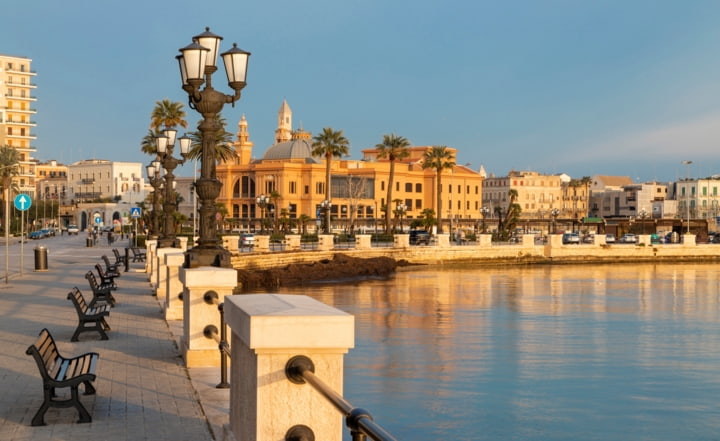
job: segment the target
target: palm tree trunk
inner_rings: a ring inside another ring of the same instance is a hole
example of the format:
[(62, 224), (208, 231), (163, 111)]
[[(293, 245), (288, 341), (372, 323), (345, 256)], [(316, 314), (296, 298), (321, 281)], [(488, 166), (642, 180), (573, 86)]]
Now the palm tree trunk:
[(441, 214), (442, 210), (442, 197), (441, 190), (442, 192), (441, 175), (441, 171), (439, 168), (437, 171), (437, 193), (436, 197), (437, 211), (437, 233), (440, 234), (443, 232), (442, 221), (441, 222), (442, 216)]
[(390, 160), (390, 167), (389, 180), (388, 184), (386, 205), (385, 220), (385, 230), (386, 234), (390, 232), (391, 225), (392, 199), (392, 190), (394, 178), (395, 166), (394, 160)]

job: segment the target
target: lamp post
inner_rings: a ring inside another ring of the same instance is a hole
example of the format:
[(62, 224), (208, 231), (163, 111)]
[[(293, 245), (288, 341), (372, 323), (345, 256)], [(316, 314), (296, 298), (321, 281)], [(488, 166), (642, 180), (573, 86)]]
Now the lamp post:
[(686, 166), (686, 183), (685, 187), (686, 191), (686, 197), (685, 204), (686, 202), (687, 220), (687, 228), (686, 233), (689, 234), (690, 232), (690, 206), (689, 202), (690, 202), (689, 198), (690, 198), (689, 190), (687, 185), (689, 181), (689, 166), (694, 162), (690, 160), (685, 160), (681, 162)]
[(159, 219), (158, 215), (160, 210), (159, 193), (162, 183), (162, 178), (160, 175), (160, 170), (161, 166), (160, 162), (156, 160), (157, 161), (152, 161), (150, 165), (146, 166), (146, 170), (150, 184), (153, 188), (152, 203), (152, 211), (150, 217), (150, 239), (156, 239), (159, 237)]
[(399, 219), (400, 233), (403, 233), (403, 225), (402, 220), (407, 210), (407, 206), (405, 204), (401, 203), (399, 204), (398, 204), (396, 208)]
[(261, 222), (261, 234), (265, 233), (264, 232), (264, 227), (265, 215), (264, 211), (267, 206), (269, 202), (269, 197), (263, 194), (260, 194), (256, 199), (256, 204), (260, 207), (261, 211), (261, 218), (260, 216)]
[(178, 159), (173, 156), (174, 145), (177, 132), (174, 128), (166, 128), (163, 135), (156, 137), (157, 145), (157, 158), (165, 171), (164, 180), (164, 189), (165, 191), (163, 204), (164, 216), (164, 225), (163, 232), (158, 241), (159, 248), (176, 246), (176, 231), (174, 214), (176, 210), (176, 194), (174, 186), (174, 169), (185, 162), (192, 139), (187, 136), (183, 136), (178, 139), (180, 146), (182, 159)]
[(327, 200), (322, 201), (320, 205), (322, 210), (324, 214), (323, 219), (324, 224), (324, 228), (323, 229), (325, 234), (329, 234), (330, 222), (329, 217), (330, 219), (330, 210), (332, 206), (332, 202), (331, 201), (326, 199)]
[[(234, 95), (226, 95), (212, 88), (212, 76), (217, 70), (216, 63), (221, 37), (212, 33), (206, 27), (206, 31), (194, 37), (192, 44), (180, 49), (181, 55), (177, 56), (182, 82), (182, 88), (188, 93), (189, 107), (200, 113), (204, 119), (197, 126), (202, 134), (201, 175), (196, 184), (196, 192), (200, 201), (199, 237), (197, 245), (187, 252), (185, 267), (211, 266), (230, 267), (230, 253), (223, 248), (217, 234), (215, 199), (219, 196), (222, 184), (216, 177), (216, 158), (215, 154), (217, 134), (221, 127), (216, 118), (226, 103), (234, 104), (241, 96), (241, 91), (246, 85), (247, 66), (250, 53), (239, 49), (235, 43), (232, 48), (221, 55), (223, 59), (229, 86), (234, 91)], [(205, 83), (204, 89), (199, 88)]]
[(647, 216), (647, 210), (646, 212), (645, 208), (642, 208), (639, 213), (639, 217), (640, 215), (642, 225), (641, 226), (641, 234), (645, 235), (645, 227), (644, 222), (645, 224), (645, 219)]
[(557, 230), (557, 224), (556, 226), (557, 221), (557, 217), (559, 216), (560, 211), (558, 208), (554, 208), (551, 210), (551, 214), (553, 221), (553, 234), (555, 234)]
[(490, 211), (489, 207), (485, 206), (483, 206), (480, 211), (481, 213), (482, 218), (482, 222), (481, 231), (483, 234), (486, 233), (486, 217), (489, 213)]

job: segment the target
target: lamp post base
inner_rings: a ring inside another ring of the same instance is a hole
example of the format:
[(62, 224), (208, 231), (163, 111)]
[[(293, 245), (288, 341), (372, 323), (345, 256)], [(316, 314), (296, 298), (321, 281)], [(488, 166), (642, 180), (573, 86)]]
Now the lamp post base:
[(221, 247), (210, 247), (206, 248), (198, 247), (194, 247), (185, 253), (185, 268), (195, 268), (205, 266), (213, 266), (218, 267), (231, 268), (230, 255), (229, 251)]

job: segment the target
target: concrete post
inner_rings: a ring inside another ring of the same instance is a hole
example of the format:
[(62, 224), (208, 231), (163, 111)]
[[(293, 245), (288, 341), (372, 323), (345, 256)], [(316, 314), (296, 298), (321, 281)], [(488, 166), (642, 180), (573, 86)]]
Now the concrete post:
[(697, 235), (693, 234), (686, 233), (682, 235), (682, 245), (685, 246), (695, 246), (696, 244), (696, 236)]
[(223, 248), (231, 252), (239, 252), (239, 243), (240, 237), (236, 235), (225, 235), (227, 236), (222, 236)]
[(182, 236), (176, 237), (179, 247), (179, 249), (183, 251), (187, 251), (188, 243), (188, 237)]
[(492, 245), (492, 235), (490, 234), (479, 234), (478, 236), (477, 234), (478, 242), (478, 246), (484, 247), (488, 247)]
[(436, 234), (437, 245), (441, 247), (449, 247), (450, 245), (450, 235), (447, 233)]
[(215, 267), (198, 267), (196, 268), (179, 268), (180, 280), (184, 287), (183, 292), (183, 337), (181, 343), (181, 348), (187, 367), (211, 367), (220, 365), (220, 357), (217, 342), (204, 336), (203, 332), (208, 325), (214, 325), (220, 333), (220, 318), (217, 304), (211, 301), (216, 298), (218, 303), (223, 303), (225, 296), (232, 294), (233, 289), (237, 286), (237, 273), (235, 269)]
[(182, 299), (183, 287), (179, 277), (179, 269), (183, 266), (185, 258), (185, 254), (181, 252), (169, 253), (165, 255), (165, 265), (167, 269), (165, 296), (163, 306), (166, 320), (183, 320), (183, 304)]
[(409, 247), (409, 234), (394, 234), (393, 237), (394, 244), (394, 248), (405, 248)]
[(301, 235), (289, 234), (285, 236), (286, 240), (286, 251), (291, 251), (300, 250), (301, 248)]
[(172, 253), (177, 253), (179, 249), (172, 247), (157, 248), (156, 251), (154, 261), (154, 270), (151, 281), (151, 286), (156, 296), (160, 299), (164, 299), (166, 296), (166, 289), (167, 267), (165, 261), (165, 255)]
[(269, 252), (270, 237), (266, 235), (256, 235), (254, 241), (254, 251), (265, 252)]
[(334, 249), (334, 236), (329, 234), (319, 234), (318, 237), (319, 242), (318, 243), (318, 249), (321, 251), (328, 251)]
[(357, 235), (356, 236), (356, 249), (371, 249), (372, 245), (371, 244), (371, 240), (372, 236), (367, 234), (359, 234)]
[(523, 234), (522, 236), (522, 240), (521, 245), (525, 248), (531, 247), (530, 248), (534, 247), (535, 243), (534, 244), (535, 239), (535, 235), (533, 234)]
[(248, 441), (275, 441), (284, 439), (288, 430), (295, 425), (304, 425), (312, 429), (315, 440), (338, 441), (342, 440), (343, 416), (324, 397), (308, 384), (294, 384), (285, 377), (285, 366), (292, 356), (303, 355), (313, 360), (316, 375), (340, 395), (343, 390), (343, 355), (354, 346), (354, 317), (306, 296), (274, 294), (232, 295), (225, 302), (225, 316), (232, 333), (231, 347), (232, 354), (230, 404), (230, 422), (226, 429), (226, 439)]
[(146, 267), (146, 272), (149, 276), (149, 280), (152, 282), (154, 280), (153, 276), (153, 272), (155, 269), (155, 251), (157, 247), (157, 240), (146, 240), (146, 262), (145, 269)]

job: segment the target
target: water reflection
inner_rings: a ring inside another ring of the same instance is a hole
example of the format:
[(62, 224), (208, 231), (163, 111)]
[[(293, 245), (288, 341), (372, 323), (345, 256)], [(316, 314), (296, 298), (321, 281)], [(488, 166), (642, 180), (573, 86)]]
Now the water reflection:
[(480, 268), (468, 266), (437, 267), (398, 273), (393, 280), (327, 285), (282, 290), (309, 295), (356, 316), (356, 346), (346, 357), (346, 397), (355, 405), (365, 407), (399, 439), (428, 440), (562, 440), (566, 439), (639, 440), (717, 439), (720, 427), (716, 402), (720, 392), (720, 374), (716, 373), (720, 355), (720, 337), (717, 331), (720, 278), (715, 264), (665, 265), (635, 265), (549, 266)]

